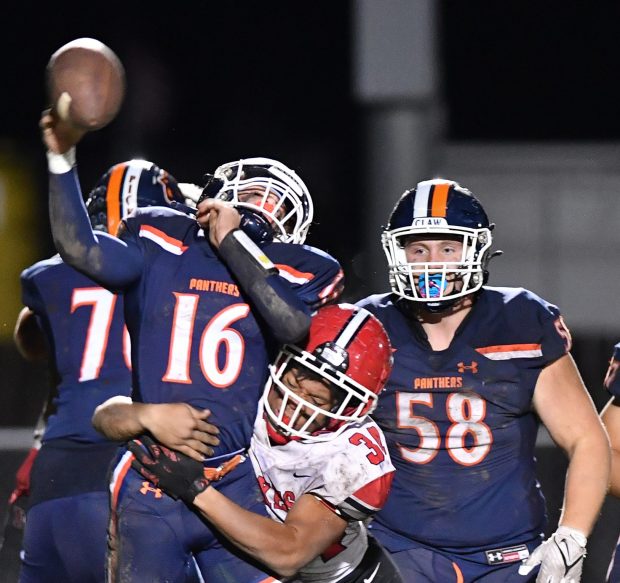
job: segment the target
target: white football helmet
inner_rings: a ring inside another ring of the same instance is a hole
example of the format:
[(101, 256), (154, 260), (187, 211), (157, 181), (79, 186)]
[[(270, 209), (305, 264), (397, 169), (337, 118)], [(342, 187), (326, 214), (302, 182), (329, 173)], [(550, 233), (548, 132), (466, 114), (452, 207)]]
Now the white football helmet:
[[(212, 190), (209, 196), (232, 203), (237, 208), (246, 208), (266, 218), (274, 231), (273, 235), (276, 240), (289, 243), (300, 243), (304, 242), (313, 219), (313, 201), (303, 180), (292, 170), (280, 162), (269, 158), (255, 157), (223, 164), (216, 169), (204, 191)], [(242, 192), (255, 189), (262, 193), (262, 200), (257, 203), (244, 202), (238, 197)]]

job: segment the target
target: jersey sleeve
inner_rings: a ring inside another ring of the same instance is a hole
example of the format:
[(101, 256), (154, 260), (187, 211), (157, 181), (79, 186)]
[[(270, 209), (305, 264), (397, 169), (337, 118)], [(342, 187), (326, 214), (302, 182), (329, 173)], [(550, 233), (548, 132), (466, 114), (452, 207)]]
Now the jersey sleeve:
[(365, 521), (381, 509), (387, 500), (395, 471), (390, 459), (381, 430), (372, 421), (370, 425), (358, 426), (346, 431), (336, 438), (341, 445), (340, 450), (327, 457), (321, 485), (309, 493), (322, 500), (324, 504), (344, 519), (350, 521)]
[(539, 371), (569, 352), (572, 344), (570, 332), (565, 324), (558, 307), (544, 300), (531, 291), (520, 288), (495, 288), (501, 290), (501, 294), (495, 294), (483, 307), (486, 311), (487, 324), (482, 333), (485, 345), (477, 345), (476, 350), (488, 358), (496, 360), (510, 358), (518, 360), (524, 369)]
[(26, 268), (20, 275), (21, 285), (22, 303), (35, 312), (40, 313), (44, 312), (45, 306), (43, 299), (36, 283), (35, 277), (36, 269), (35, 267)]
[(544, 367), (568, 353), (572, 346), (572, 340), (570, 332), (557, 306), (549, 303), (535, 296), (538, 301), (538, 318), (540, 325), (540, 336), (541, 362)]
[(285, 253), (278, 253), (274, 256), (273, 261), (281, 277), (288, 281), (302, 301), (313, 311), (328, 303), (336, 301), (344, 290), (344, 273), (338, 261), (330, 255), (313, 247), (290, 245)]
[(615, 345), (606, 375), (604, 381), (604, 386), (610, 394), (616, 398), (620, 398), (620, 376), (619, 372), (620, 366), (620, 342)]
[(138, 279), (142, 271), (142, 257), (139, 250), (113, 236), (100, 232), (95, 233), (92, 229), (82, 196), (81, 190), (77, 176), (77, 171), (74, 166), (71, 170), (58, 174), (49, 172), (49, 199), (50, 221), (55, 245), (64, 261), (91, 279), (112, 291), (118, 291), (129, 285)]

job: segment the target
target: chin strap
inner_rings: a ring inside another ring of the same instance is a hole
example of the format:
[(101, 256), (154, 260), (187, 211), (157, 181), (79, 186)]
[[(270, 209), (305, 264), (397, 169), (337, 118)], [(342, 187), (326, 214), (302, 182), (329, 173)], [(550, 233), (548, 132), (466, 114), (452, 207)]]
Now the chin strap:
[(447, 299), (437, 302), (433, 302), (423, 303), (421, 307), (422, 309), (434, 314), (439, 313), (445, 312), (455, 304), (457, 300), (462, 298), (455, 298), (453, 299)]

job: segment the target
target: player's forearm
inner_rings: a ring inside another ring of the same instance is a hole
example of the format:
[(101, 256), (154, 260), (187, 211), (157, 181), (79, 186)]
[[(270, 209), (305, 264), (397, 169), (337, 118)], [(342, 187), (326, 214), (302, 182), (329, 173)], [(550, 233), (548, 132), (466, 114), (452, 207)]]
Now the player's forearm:
[(610, 472), (610, 451), (607, 438), (602, 428), (595, 427), (590, 434), (576, 445), (570, 457), (565, 488), (564, 506), (560, 524), (574, 528), (589, 536), (598, 517), (608, 489)]
[(194, 505), (218, 530), (237, 547), (280, 575), (290, 577), (316, 556), (300, 539), (295, 528), (260, 515), (247, 511), (230, 500), (211, 486), (194, 499)]
[(271, 332), (279, 343), (295, 343), (307, 334), (310, 324), (310, 310), (286, 282), (278, 275), (277, 270), (261, 250), (241, 230), (237, 229), (228, 234), (220, 243), (219, 253), (235, 276), (246, 294), (250, 296), (254, 307), (266, 322)]
[(140, 252), (115, 238), (94, 233), (83, 201), (76, 168), (72, 166), (72, 159), (69, 155), (48, 154), (49, 174), (49, 209), (51, 228), (55, 246), (64, 261), (106, 287), (117, 290), (136, 280), (142, 269)]
[(146, 431), (146, 428), (143, 421), (144, 409), (149, 406), (142, 403), (134, 403), (127, 397), (118, 396), (107, 400), (96, 408), (92, 419), (92, 423), (96, 430), (109, 439), (115, 441), (124, 441), (140, 435)]

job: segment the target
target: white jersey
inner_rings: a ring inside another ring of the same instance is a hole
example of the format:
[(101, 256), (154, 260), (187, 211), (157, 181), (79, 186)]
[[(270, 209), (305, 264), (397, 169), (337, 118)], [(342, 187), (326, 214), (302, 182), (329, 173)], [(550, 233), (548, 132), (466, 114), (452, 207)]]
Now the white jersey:
[(306, 583), (334, 583), (353, 571), (361, 560), (367, 548), (366, 522), (384, 505), (388, 495), (394, 470), (382, 432), (371, 418), (367, 416), (361, 423), (349, 424), (340, 434), (325, 434), (332, 438), (325, 441), (291, 441), (283, 445), (274, 445), (270, 442), (263, 417), (259, 414), (254, 429), (250, 451), (250, 456), (268, 509), (273, 519), (283, 522), (296, 500), (305, 494), (313, 495), (320, 499), (332, 510), (348, 522), (343, 538), (301, 569), (294, 579)]

